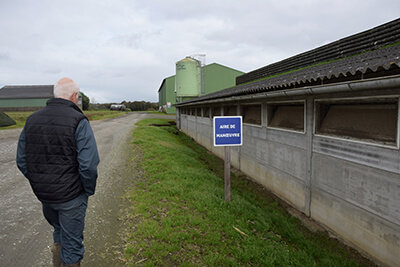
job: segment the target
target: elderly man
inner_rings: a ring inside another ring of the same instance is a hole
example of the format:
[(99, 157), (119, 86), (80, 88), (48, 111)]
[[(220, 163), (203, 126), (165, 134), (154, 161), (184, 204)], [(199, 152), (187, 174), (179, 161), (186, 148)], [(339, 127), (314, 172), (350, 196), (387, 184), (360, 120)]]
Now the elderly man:
[(33, 191), (42, 204), (44, 217), (54, 227), (53, 261), (54, 266), (79, 266), (84, 254), (83, 238), (84, 222), (89, 195), (94, 195), (97, 176), (97, 167), (99, 160), (96, 142), (88, 120), (77, 105), (79, 94), (79, 88), (75, 82), (68, 78), (61, 78), (54, 87), (54, 98), (47, 101), (46, 107), (29, 116), (19, 138), (17, 153), (17, 166), (29, 181)]

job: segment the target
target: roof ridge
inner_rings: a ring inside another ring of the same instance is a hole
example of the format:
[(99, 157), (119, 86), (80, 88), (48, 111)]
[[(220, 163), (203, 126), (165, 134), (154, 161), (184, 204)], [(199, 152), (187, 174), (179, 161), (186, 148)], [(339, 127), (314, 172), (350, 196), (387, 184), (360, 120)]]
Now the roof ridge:
[(54, 86), (53, 84), (49, 85), (50, 84), (39, 84), (37, 85), (7, 85), (3, 86), (3, 88), (8, 87), (6, 88), (11, 87), (37, 87), (50, 86)]

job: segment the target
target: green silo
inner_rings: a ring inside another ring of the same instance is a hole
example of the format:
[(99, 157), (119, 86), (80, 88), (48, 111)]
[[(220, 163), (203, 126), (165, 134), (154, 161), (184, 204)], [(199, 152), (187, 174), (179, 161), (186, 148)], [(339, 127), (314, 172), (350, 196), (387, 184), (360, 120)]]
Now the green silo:
[(199, 61), (190, 57), (186, 57), (186, 58), (177, 62), (176, 66), (175, 87), (177, 102), (181, 102), (191, 98), (199, 96), (201, 92), (201, 65)]

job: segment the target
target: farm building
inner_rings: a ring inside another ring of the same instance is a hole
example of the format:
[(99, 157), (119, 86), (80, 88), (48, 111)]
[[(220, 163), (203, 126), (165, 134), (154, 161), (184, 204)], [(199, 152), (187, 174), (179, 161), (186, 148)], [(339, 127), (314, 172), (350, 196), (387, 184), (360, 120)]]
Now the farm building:
[(243, 72), (236, 70), (226, 66), (215, 63), (213, 63), (203, 67), (204, 77), (204, 83), (201, 95), (207, 94), (231, 87), (236, 84), (236, 77), (244, 74)]
[(187, 56), (186, 58), (176, 63), (176, 75), (165, 78), (162, 82), (158, 91), (159, 95), (159, 105), (161, 109), (167, 113), (175, 113), (175, 103), (210, 93), (228, 88), (236, 84), (236, 77), (243, 74), (243, 72), (215, 63), (203, 66), (201, 64), (198, 60)]
[(41, 108), (45, 106), (47, 100), (53, 97), (53, 85), (17, 85), (13, 86), (5, 86), (0, 89), (0, 109), (4, 111), (25, 111), (36, 110)]
[(161, 85), (158, 91), (159, 97), (159, 103), (160, 109), (164, 112), (171, 114), (171, 113), (175, 113), (175, 108), (174, 106), (176, 102), (175, 99), (175, 75), (166, 78), (163, 80)]
[(236, 86), (176, 104), (177, 127), (220, 157), (224, 156), (223, 148), (213, 146), (213, 117), (239, 115), (243, 116), (243, 146), (231, 148), (232, 165), (271, 191), (289, 204), (321, 224), (346, 242), (385, 265), (399, 266), (400, 242), (400, 119), (400, 18), (382, 25), (266, 66), (237, 77)]
[[(47, 99), (48, 100), (54, 96), (53, 91), (54, 85), (14, 85), (10, 86), (5, 86), (0, 89), (0, 110), (5, 111), (32, 111), (40, 109), (46, 106)], [(82, 109), (82, 97), (80, 94), (79, 99), (78, 106)]]

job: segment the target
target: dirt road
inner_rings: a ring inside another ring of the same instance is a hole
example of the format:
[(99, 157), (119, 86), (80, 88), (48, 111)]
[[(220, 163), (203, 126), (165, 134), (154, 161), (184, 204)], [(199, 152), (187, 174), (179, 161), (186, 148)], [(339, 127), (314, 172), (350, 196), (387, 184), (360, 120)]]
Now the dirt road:
[[(118, 226), (118, 212), (122, 205), (121, 197), (132, 182), (132, 176), (123, 171), (126, 169), (126, 152), (134, 125), (138, 120), (156, 116), (147, 114), (129, 113), (128, 115), (115, 119), (91, 122), (97, 141), (101, 161), (99, 167), (99, 176), (95, 195), (90, 197), (86, 221), (85, 239), (86, 253), (82, 266), (114, 266), (118, 264), (113, 256), (119, 248), (119, 242), (117, 236)], [(18, 170), (15, 163), (17, 140), (21, 129), (0, 131), (0, 266), (51, 266), (51, 258), (50, 247), (52, 243), (51, 228), (42, 216), (41, 205), (32, 192), (28, 182)], [(161, 118), (168, 118), (166, 115)]]

